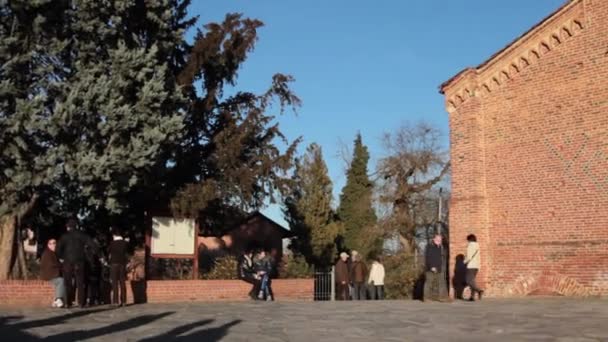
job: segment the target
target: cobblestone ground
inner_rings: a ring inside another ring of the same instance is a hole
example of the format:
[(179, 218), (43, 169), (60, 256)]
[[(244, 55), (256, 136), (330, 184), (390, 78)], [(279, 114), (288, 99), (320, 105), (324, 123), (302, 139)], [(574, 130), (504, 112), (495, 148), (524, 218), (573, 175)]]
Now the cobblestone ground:
[(404, 301), (328, 302), (302, 303), (273, 302), (228, 303), (148, 304), (114, 309), (106, 307), (87, 309), (30, 309), (0, 308), (0, 341), (77, 341), (81, 340), (114, 341), (308, 341), (510, 341), (608, 341), (608, 300), (580, 300), (559, 298), (510, 300), (485, 300), (481, 302), (427, 303)]

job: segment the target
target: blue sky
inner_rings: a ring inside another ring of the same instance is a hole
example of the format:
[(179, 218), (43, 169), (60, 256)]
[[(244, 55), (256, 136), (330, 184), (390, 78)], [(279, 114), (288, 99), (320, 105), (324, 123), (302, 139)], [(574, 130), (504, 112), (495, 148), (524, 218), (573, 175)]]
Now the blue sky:
[[(445, 135), (444, 144), (448, 146), (448, 122), (443, 98), (438, 92), (438, 86), (465, 67), (479, 64), (562, 5), (566, 0), (427, 0), (421, 1), (299, 0), (194, 0), (190, 10), (191, 15), (200, 15), (199, 24), (222, 20), (227, 12), (239, 12), (248, 17), (260, 19), (266, 24), (259, 32), (259, 43), (239, 73), (239, 89), (262, 91), (268, 86), (271, 76), (278, 71), (296, 77), (294, 89), (303, 102), (298, 115), (287, 114), (279, 118), (281, 128), (290, 140), (303, 135), (302, 151), (312, 141), (322, 146), (336, 196), (344, 184), (344, 165), (338, 154), (341, 142), (351, 145), (356, 133), (360, 131), (371, 153), (371, 170), (376, 160), (384, 156), (380, 139), (384, 131), (390, 131), (406, 122), (426, 121), (438, 127)], [(279, 208), (273, 207), (264, 211), (280, 223), (284, 223)]]

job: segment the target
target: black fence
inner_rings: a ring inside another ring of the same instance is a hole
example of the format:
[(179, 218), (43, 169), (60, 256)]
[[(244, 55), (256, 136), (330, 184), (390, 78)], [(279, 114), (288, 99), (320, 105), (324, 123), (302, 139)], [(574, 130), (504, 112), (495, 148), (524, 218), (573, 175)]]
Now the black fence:
[(314, 273), (314, 301), (329, 301), (334, 300), (335, 287), (334, 283), (333, 268), (322, 270), (317, 269)]

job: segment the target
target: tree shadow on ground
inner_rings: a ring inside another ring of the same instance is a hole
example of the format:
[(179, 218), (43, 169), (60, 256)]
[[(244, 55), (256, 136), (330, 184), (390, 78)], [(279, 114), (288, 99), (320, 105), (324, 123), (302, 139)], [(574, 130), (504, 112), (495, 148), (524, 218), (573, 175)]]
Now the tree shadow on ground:
[(40, 341), (72, 341), (90, 339), (110, 334), (135, 328), (144, 325), (175, 313), (169, 312), (153, 315), (146, 315), (98, 328), (85, 331), (81, 330), (70, 331), (42, 338), (34, 335), (25, 330), (47, 326), (62, 324), (71, 319), (113, 309), (98, 309), (96, 310), (85, 310), (39, 320), (22, 322), (23, 323), (6, 324), (13, 320), (24, 318), (19, 316), (0, 317), (0, 336), (2, 336), (2, 340), (11, 341), (27, 342)]
[(212, 323), (215, 320), (202, 320), (177, 327), (170, 331), (153, 337), (140, 340), (142, 342), (181, 341), (179, 342), (200, 341), (211, 342), (220, 341), (225, 337), (226, 337), (230, 328), (242, 322), (241, 320), (234, 320), (218, 327), (205, 329), (191, 333), (187, 335), (181, 335), (187, 332), (198, 327)]

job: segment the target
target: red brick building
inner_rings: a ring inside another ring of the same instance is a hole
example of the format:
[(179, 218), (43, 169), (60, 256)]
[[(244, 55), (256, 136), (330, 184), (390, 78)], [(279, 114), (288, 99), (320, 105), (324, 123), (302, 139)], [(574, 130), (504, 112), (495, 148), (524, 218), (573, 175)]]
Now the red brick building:
[(450, 223), (451, 275), (454, 270), (454, 256), (466, 251), (466, 234), (476, 233), (483, 251), (480, 281), (491, 296), (511, 296), (535, 294), (585, 295), (608, 295), (608, 0), (572, 0), (478, 67), (465, 69), (441, 86), (449, 113), (452, 166), (452, 201), (450, 209)]

